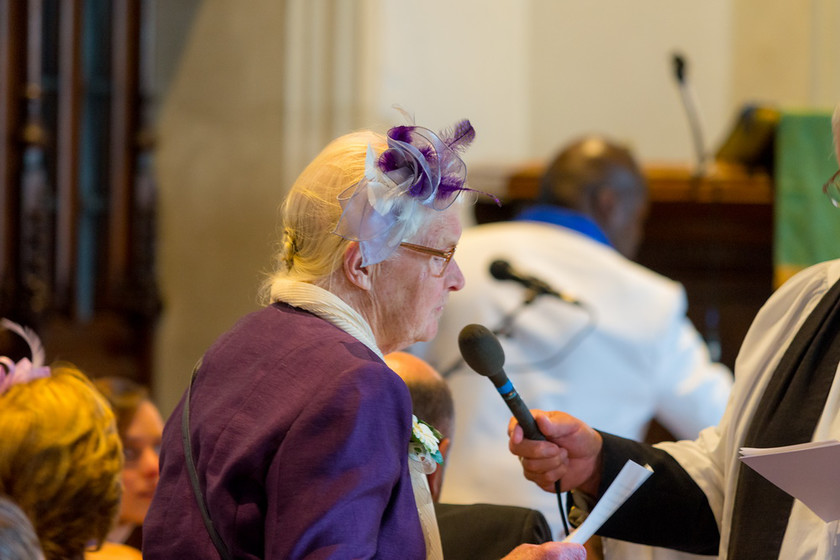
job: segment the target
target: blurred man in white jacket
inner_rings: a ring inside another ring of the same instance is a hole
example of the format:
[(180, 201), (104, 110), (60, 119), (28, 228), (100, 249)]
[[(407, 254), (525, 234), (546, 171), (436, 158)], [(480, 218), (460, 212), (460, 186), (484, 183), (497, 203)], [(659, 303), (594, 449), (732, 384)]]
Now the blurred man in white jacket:
[[(711, 362), (707, 346), (686, 316), (686, 296), (682, 286), (633, 262), (647, 209), (647, 189), (645, 180), (629, 150), (603, 138), (591, 136), (572, 143), (557, 156), (542, 180), (539, 204), (525, 210), (513, 221), (475, 226), (465, 231), (458, 245), (457, 260), (467, 280), (465, 289), (451, 296), (435, 340), (420, 352), (446, 376), (455, 397), (457, 443), (450, 454), (442, 500), (455, 503), (493, 502), (536, 508), (545, 514), (556, 536), (562, 529), (556, 497), (523, 480), (519, 463), (507, 451), (506, 429), (510, 413), (490, 382), (473, 372), (460, 358), (457, 342), (459, 332), (468, 323), (479, 323), (498, 333), (506, 358), (505, 370), (527, 406), (547, 410), (563, 410), (604, 431), (642, 440), (653, 418), (679, 438), (694, 438), (702, 428), (719, 422), (732, 384), (732, 373), (723, 365)], [(606, 542), (605, 555), (607, 559), (674, 558), (675, 552), (646, 550), (616, 542)], [(514, 274), (541, 280), (563, 296), (546, 295), (515, 281), (497, 280), (490, 272), (492, 262), (497, 271), (509, 265)]]

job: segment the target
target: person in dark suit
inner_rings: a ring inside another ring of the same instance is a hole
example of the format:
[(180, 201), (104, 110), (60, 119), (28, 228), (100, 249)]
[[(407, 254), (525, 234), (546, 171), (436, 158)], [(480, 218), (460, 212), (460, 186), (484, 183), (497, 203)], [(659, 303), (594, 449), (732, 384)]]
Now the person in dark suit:
[(551, 532), (545, 517), (537, 510), (522, 507), (483, 503), (473, 504), (448, 504), (439, 502), (440, 493), (443, 482), (446, 456), (452, 442), (455, 412), (452, 396), (448, 386), (440, 374), (425, 361), (407, 352), (394, 352), (385, 356), (385, 361), (405, 382), (409, 389), (414, 415), (436, 427), (442, 435), (439, 445), (444, 461), (428, 478), (433, 500), (444, 553), (445, 560), (469, 559), (476, 560), (500, 558), (521, 544), (540, 544), (551, 540)]

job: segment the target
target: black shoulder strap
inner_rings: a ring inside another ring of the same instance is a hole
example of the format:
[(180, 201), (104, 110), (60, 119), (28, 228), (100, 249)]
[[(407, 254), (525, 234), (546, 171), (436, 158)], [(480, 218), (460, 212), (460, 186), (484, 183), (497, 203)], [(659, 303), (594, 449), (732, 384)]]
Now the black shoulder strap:
[(183, 409), (181, 427), (186, 463), (190, 480), (198, 506), (202, 515), (203, 521), (213, 543), (223, 560), (233, 559), (224, 542), (216, 530), (210, 517), (199, 482), (194, 460), (190, 436), (189, 423), (189, 413), (191, 389), (201, 363), (201, 359), (194, 366), (187, 392)]

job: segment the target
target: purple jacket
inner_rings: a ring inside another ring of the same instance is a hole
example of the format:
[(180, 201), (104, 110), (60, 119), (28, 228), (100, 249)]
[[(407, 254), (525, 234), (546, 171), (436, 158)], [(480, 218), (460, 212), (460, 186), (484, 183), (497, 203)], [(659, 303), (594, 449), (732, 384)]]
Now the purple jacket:
[[(411, 427), (411, 400), (405, 384), (367, 347), (343, 331), (310, 313), (282, 304), (272, 305), (244, 317), (208, 349), (193, 386), (190, 410), (190, 430), (198, 476), (215, 527), (235, 558), (296, 559), (425, 558), (425, 546), (409, 477), (407, 450)], [(166, 424), (163, 439), (160, 482), (144, 526), (143, 558), (153, 560), (211, 559), (219, 557), (205, 528), (188, 477), (181, 438), (182, 400)]]

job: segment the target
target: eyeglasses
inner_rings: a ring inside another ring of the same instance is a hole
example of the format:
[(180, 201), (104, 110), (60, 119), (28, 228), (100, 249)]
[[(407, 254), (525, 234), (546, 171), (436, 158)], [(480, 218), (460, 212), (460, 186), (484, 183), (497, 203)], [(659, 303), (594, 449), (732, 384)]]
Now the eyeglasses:
[(425, 246), (402, 242), (400, 246), (416, 252), (432, 256), (431, 262), (432, 264), (432, 274), (437, 277), (442, 277), (454, 254), (456, 246), (446, 251), (436, 249)]
[(828, 196), (832, 204), (836, 207), (840, 208), (840, 169), (823, 185), (823, 193)]

